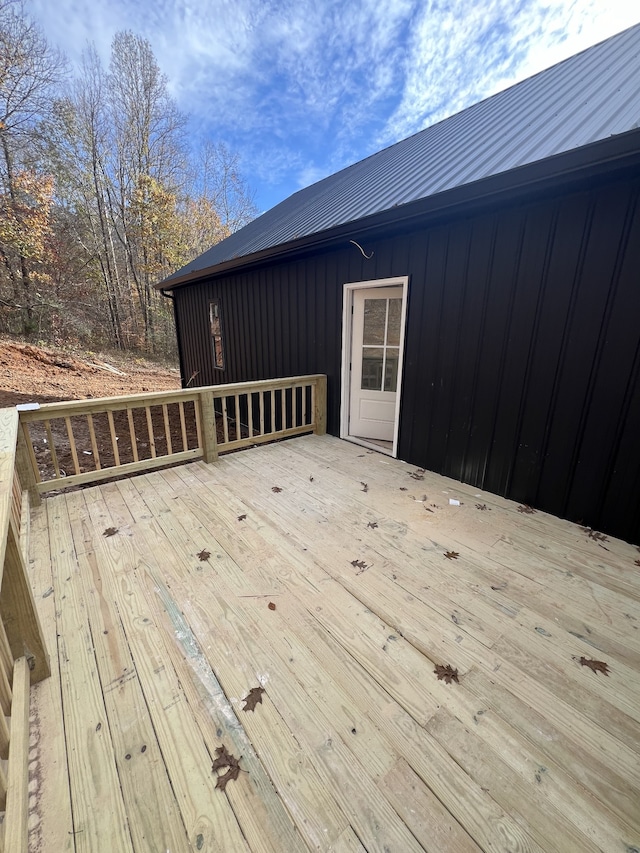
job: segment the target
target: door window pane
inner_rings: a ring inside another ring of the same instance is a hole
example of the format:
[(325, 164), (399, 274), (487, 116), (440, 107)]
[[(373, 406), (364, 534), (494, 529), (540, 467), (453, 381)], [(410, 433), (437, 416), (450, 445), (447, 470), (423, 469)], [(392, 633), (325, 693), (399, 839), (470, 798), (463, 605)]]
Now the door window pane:
[(387, 338), (386, 342), (388, 346), (394, 346), (398, 347), (400, 343), (401, 321), (401, 316), (402, 300), (398, 298), (388, 300), (389, 305), (388, 318)]
[(363, 343), (366, 345), (384, 345), (385, 337), (386, 308), (387, 300), (383, 299), (365, 299), (364, 304), (364, 316)]
[(382, 380), (384, 356), (384, 349), (381, 347), (363, 347), (361, 390), (382, 390)]
[(395, 392), (397, 388), (398, 364), (399, 358), (399, 349), (395, 347), (389, 347), (386, 351), (385, 371), (384, 380), (384, 391), (388, 391)]

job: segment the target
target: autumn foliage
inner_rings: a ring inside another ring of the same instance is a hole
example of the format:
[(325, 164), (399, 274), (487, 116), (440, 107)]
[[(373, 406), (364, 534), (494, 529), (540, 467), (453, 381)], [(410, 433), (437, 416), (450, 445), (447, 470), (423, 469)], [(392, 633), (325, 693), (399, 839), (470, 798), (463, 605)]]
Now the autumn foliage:
[(131, 32), (118, 32), (113, 39), (110, 64), (105, 68), (92, 45), (86, 49), (80, 71), (71, 75), (65, 58), (49, 46), (19, 0), (0, 0), (0, 333), (15, 334), (57, 344), (70, 341), (87, 345), (170, 354), (175, 347), (172, 305), (153, 288), (155, 284), (255, 216), (252, 196), (239, 172), (237, 155), (210, 139), (199, 144), (186, 134), (189, 120), (168, 94), (167, 82), (147, 41)]

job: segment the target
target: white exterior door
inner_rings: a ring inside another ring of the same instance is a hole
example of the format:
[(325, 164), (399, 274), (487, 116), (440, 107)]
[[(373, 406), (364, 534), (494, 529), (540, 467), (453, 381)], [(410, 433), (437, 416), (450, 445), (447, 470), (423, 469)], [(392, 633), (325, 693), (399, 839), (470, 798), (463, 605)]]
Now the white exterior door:
[(403, 287), (376, 287), (355, 290), (353, 294), (353, 305), (351, 347), (351, 364), (348, 435), (364, 439), (374, 439), (392, 442), (394, 437), (397, 395), (401, 359)]

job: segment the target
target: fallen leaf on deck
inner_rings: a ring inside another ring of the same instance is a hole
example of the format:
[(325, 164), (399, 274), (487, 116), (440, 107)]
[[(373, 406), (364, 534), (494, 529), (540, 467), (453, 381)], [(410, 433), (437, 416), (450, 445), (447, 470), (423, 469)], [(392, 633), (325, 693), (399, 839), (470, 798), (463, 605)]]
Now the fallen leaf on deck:
[(104, 529), (103, 536), (108, 537), (114, 536), (118, 532), (118, 528), (112, 527), (111, 527)]
[(240, 514), (237, 518), (238, 521), (244, 521), (247, 517), (246, 513), (241, 515)]
[(363, 492), (368, 492), (368, 484), (364, 482), (361, 481), (362, 489)]
[(218, 777), (217, 779), (215, 788), (225, 791), (227, 783), (238, 778), (240, 770), (239, 765), (234, 767), (230, 767), (223, 775)]
[(459, 556), (459, 552), (452, 551), (448, 551), (444, 553), (444, 556), (448, 559), (457, 559)]
[(242, 700), (245, 704), (243, 708), (244, 711), (254, 711), (257, 704), (262, 703), (262, 694), (265, 692), (263, 687), (259, 686), (251, 689), (246, 697)]
[(217, 756), (212, 765), (212, 771), (229, 766), (236, 766), (238, 763), (238, 759), (228, 752), (227, 748), (224, 745), (215, 749), (215, 754)]
[(606, 662), (599, 661), (586, 658), (581, 656), (579, 660), (581, 665), (589, 668), (597, 675), (598, 672), (602, 672), (605, 676), (609, 676), (608, 667)]
[(419, 469), (413, 472), (410, 472), (409, 476), (412, 478), (416, 480), (423, 480), (425, 471), (424, 469)]
[(273, 486), (271, 490), (275, 493), (280, 493), (282, 490), (283, 489), (277, 486)]
[(367, 526), (367, 528), (375, 529), (379, 527), (378, 526), (377, 522), (369, 522)]
[(635, 565), (640, 566), (640, 559), (636, 560), (634, 562)]
[(407, 487), (399, 487), (399, 490), (403, 491), (407, 491), (408, 490)]
[(451, 665), (436, 665), (434, 672), (437, 676), (438, 680), (444, 680), (448, 685), (453, 681), (459, 684), (458, 673), (457, 669), (452, 668)]
[(239, 760), (227, 751), (226, 746), (218, 747), (215, 752), (217, 757), (212, 764), (212, 772), (227, 767), (227, 772), (217, 778), (216, 787), (224, 791), (228, 782), (237, 779), (240, 771)]
[(608, 541), (607, 536), (597, 531), (590, 530), (588, 534), (589, 538), (590, 538), (596, 541), (604, 541), (602, 542)]
[(269, 602), (268, 605), (268, 609), (274, 611), (276, 610), (276, 606), (275, 603), (271, 602)]
[(519, 505), (517, 509), (519, 513), (530, 514), (535, 514), (536, 510), (531, 507), (527, 505)]
[(364, 561), (360, 560), (352, 560), (350, 564), (360, 570), (356, 574), (360, 574), (370, 567)]
[(197, 554), (198, 557), (200, 561), (208, 561), (211, 555), (210, 552), (206, 551), (207, 550), (203, 550)]
[(475, 505), (478, 510), (485, 511), (491, 511), (491, 509), (485, 504), (477, 504)]

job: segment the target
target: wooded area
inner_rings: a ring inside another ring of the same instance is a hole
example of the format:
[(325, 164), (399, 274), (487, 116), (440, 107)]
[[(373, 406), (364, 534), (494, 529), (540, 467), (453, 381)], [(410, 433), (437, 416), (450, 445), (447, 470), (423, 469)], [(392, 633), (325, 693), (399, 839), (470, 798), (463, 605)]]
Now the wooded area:
[(152, 354), (171, 355), (175, 350), (172, 305), (152, 288), (157, 282), (251, 219), (256, 212), (252, 194), (238, 170), (238, 156), (219, 141), (192, 139), (187, 133), (188, 118), (175, 103), (148, 41), (129, 31), (115, 34), (109, 66), (105, 69), (94, 47), (86, 48), (80, 71), (72, 75), (66, 57), (51, 47), (18, 0), (0, 0), (0, 332), (57, 344), (69, 341), (94, 348), (139, 349)]

